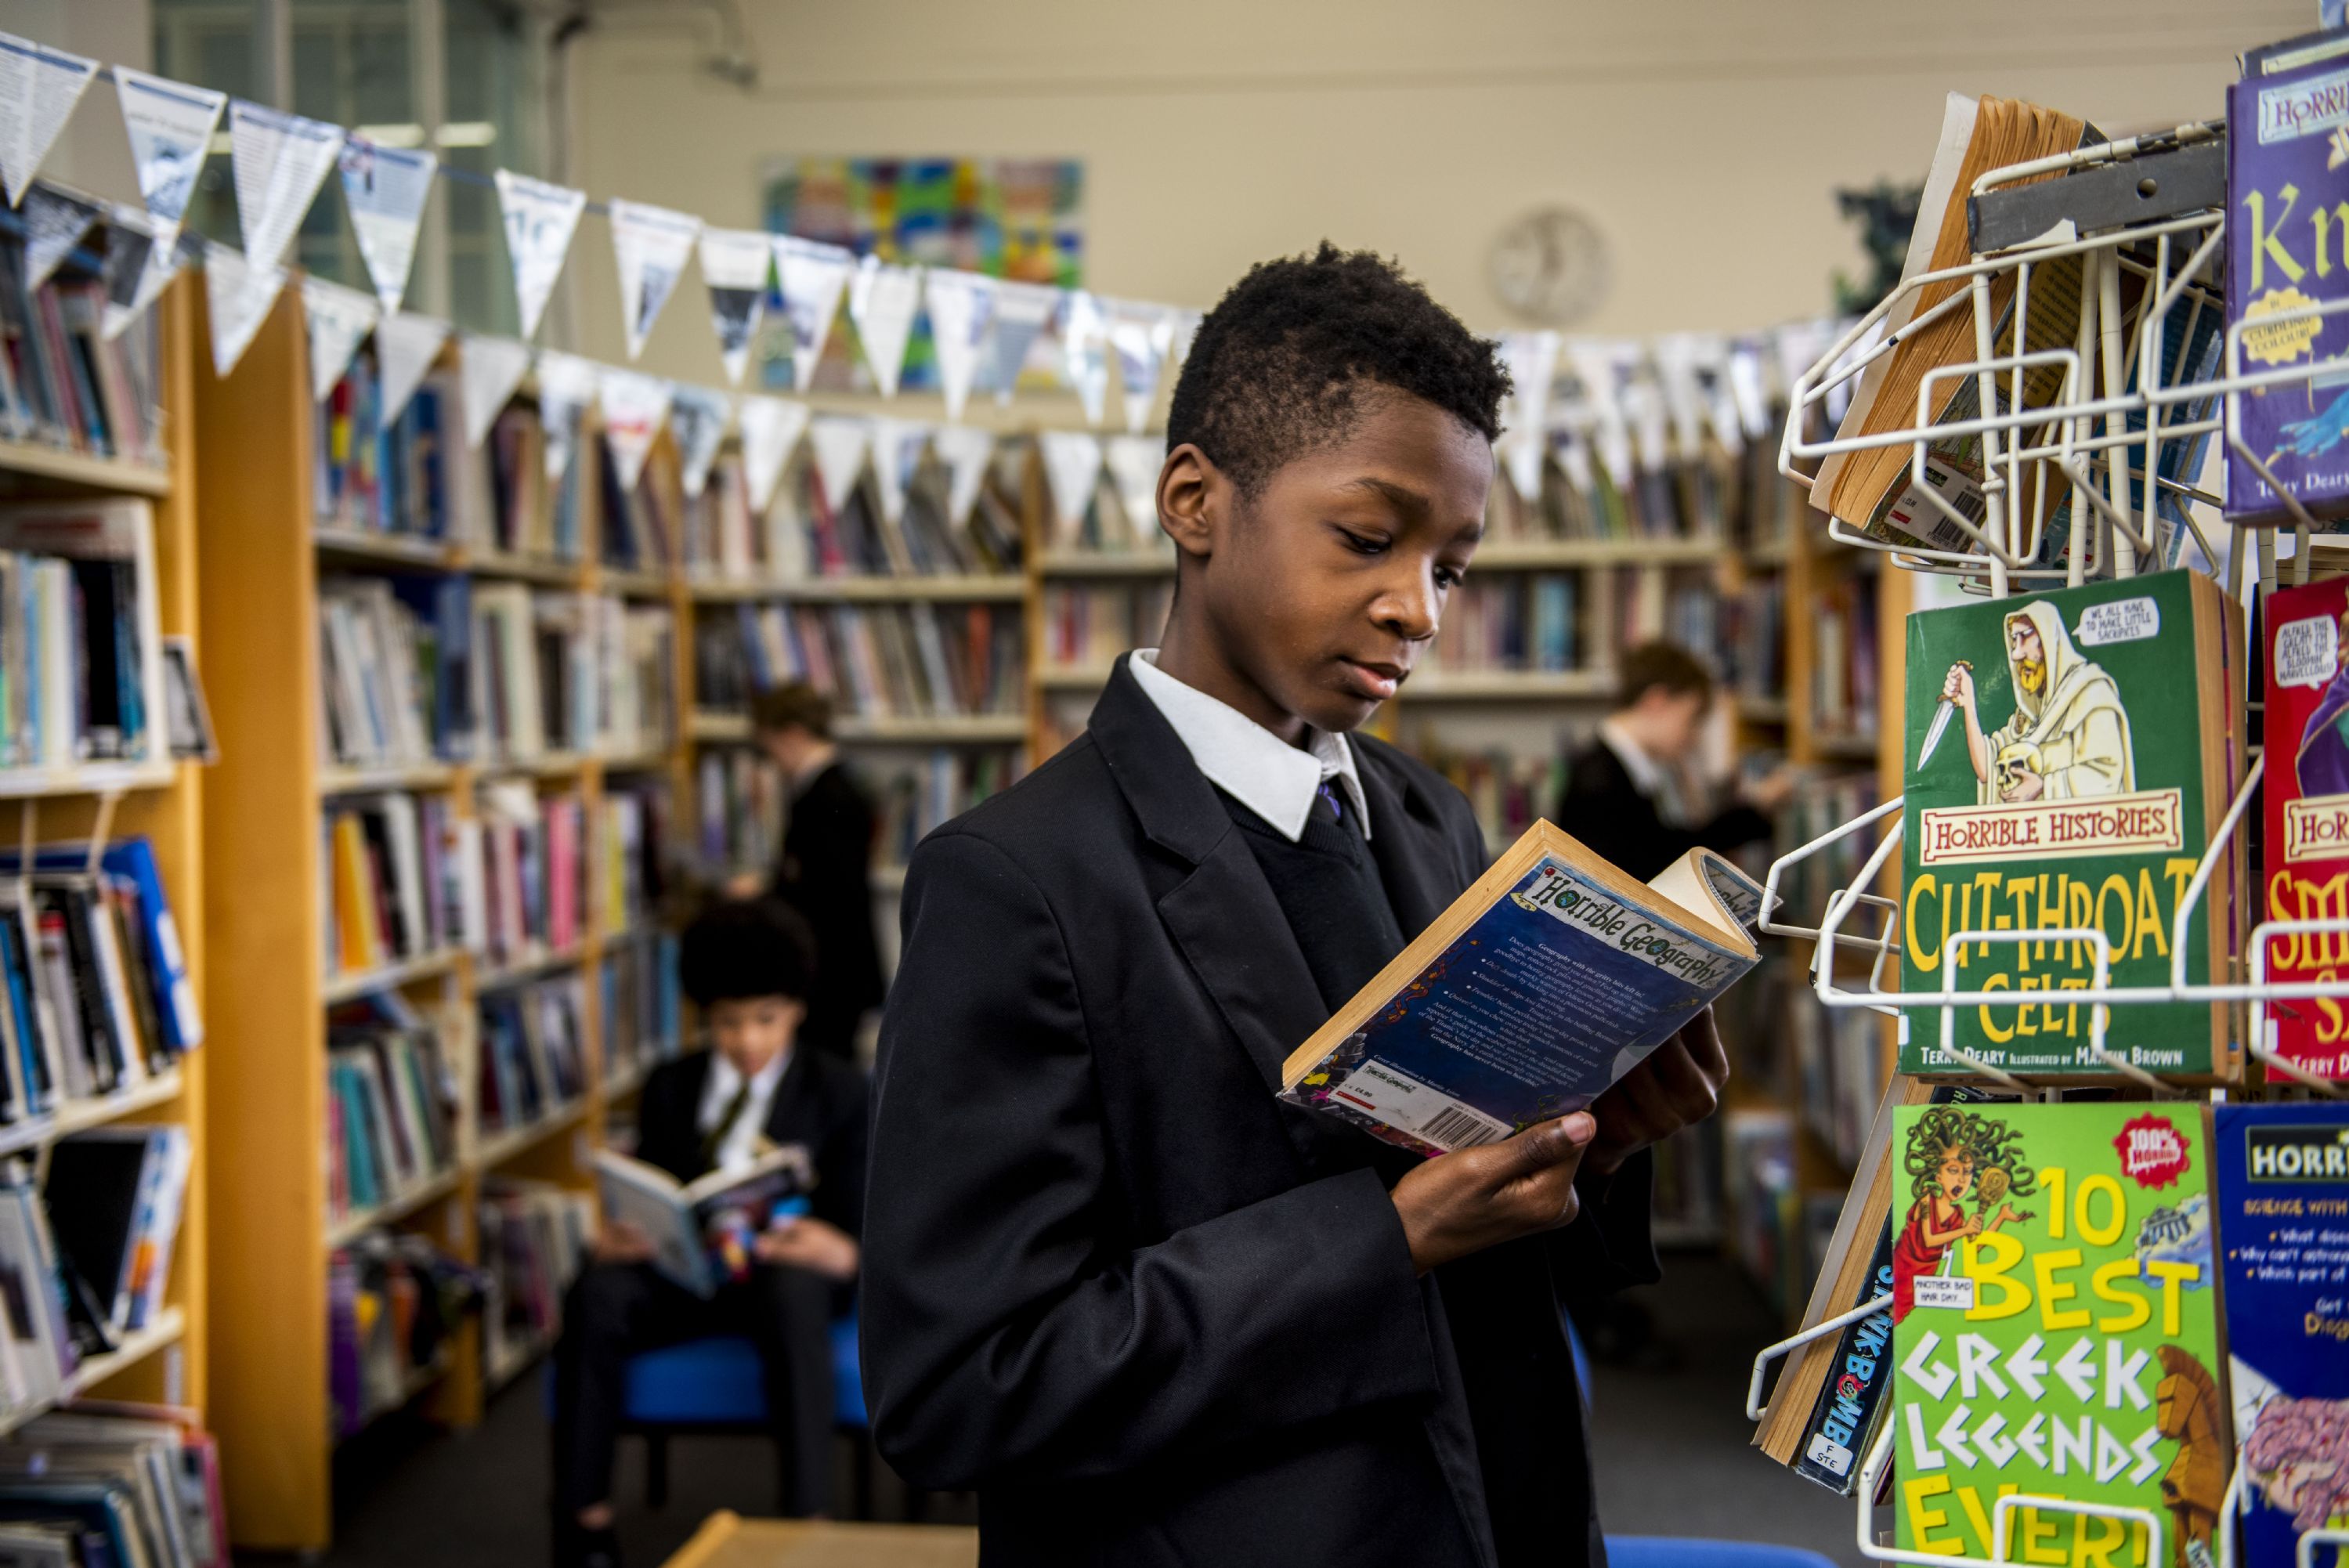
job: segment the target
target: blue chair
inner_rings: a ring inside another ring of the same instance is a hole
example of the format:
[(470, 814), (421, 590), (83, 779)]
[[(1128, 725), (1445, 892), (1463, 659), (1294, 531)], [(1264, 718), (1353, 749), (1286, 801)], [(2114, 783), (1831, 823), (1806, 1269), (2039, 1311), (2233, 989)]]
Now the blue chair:
[(1830, 1559), (1806, 1549), (1773, 1545), (1668, 1537), (1608, 1536), (1605, 1543), (1610, 1568), (1836, 1568)]
[[(720, 1336), (688, 1341), (640, 1354), (629, 1360), (623, 1407), (623, 1429), (643, 1436), (647, 1444), (647, 1504), (656, 1510), (667, 1504), (668, 1489), (667, 1440), (671, 1436), (736, 1433), (764, 1429), (768, 1418), (760, 1360), (754, 1343), (744, 1336)], [(857, 1318), (853, 1311), (833, 1321), (830, 1333), (835, 1384), (834, 1427), (857, 1439), (856, 1507), (859, 1517), (871, 1512), (871, 1473), (867, 1436), (869, 1418), (861, 1384)]]

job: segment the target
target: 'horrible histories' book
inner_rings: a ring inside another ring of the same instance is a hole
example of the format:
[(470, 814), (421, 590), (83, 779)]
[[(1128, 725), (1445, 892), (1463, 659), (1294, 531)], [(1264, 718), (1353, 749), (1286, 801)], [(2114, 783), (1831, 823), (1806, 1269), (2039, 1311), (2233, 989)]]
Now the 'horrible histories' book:
[[(2265, 819), (2261, 845), (2260, 917), (2271, 921), (2349, 918), (2349, 579), (2335, 578), (2272, 593), (2263, 616), (2267, 644), (2262, 792)], [(2271, 1001), (2264, 1010), (2269, 1046), (2306, 1071), (2349, 1078), (2349, 1003), (2327, 998)], [(2276, 938), (2268, 944), (2268, 978), (2311, 983), (2349, 976), (2349, 934), (2300, 933)]]
[[(2245, 1568), (2294, 1568), (2300, 1538), (2314, 1530), (2349, 1526), (2349, 1107), (2337, 1102), (2215, 1105), (2213, 1150), (2234, 1429), (2245, 1480), (2241, 1525)], [(2349, 1561), (2349, 1549), (2318, 1550), (2315, 1561), (2333, 1568)]]
[[(2116, 1069), (2094, 1052), (2091, 1009), (2062, 998), (2094, 983), (2098, 952), (2093, 939), (1951, 943), (1956, 934), (2099, 930), (2108, 944), (2114, 986), (2168, 985), (2177, 910), (2231, 797), (2244, 749), (2238, 608), (2202, 573), (2176, 571), (1916, 613), (1907, 622), (1901, 976), (1905, 990), (1982, 992), (1984, 1001), (1954, 1008), (1949, 1043), (1986, 1064), (2023, 1077), (2112, 1077)], [(2135, 1067), (2167, 1077), (2223, 1080), (2239, 1068), (2234, 1007), (2166, 1003), (2111, 1008), (2106, 1049)], [(2232, 964), (2230, 915), (2244, 889), (2238, 837), (2185, 930), (2189, 979), (2222, 979)], [(1966, 1073), (1966, 1062), (1942, 1049), (1940, 1008), (1910, 1008), (1899, 1070), (1924, 1074)]]
[[(1902, 1106), (1895, 1110), (1892, 1271), (1897, 1544), (1909, 1551), (2007, 1561), (2196, 1568), (2216, 1562), (2213, 1536), (2230, 1466), (2230, 1434), (2213, 1260), (2209, 1140), (2199, 1104), (2143, 1103)], [(2144, 1510), (2160, 1528), (2158, 1554), (2144, 1522), (2030, 1506), (2023, 1496)]]

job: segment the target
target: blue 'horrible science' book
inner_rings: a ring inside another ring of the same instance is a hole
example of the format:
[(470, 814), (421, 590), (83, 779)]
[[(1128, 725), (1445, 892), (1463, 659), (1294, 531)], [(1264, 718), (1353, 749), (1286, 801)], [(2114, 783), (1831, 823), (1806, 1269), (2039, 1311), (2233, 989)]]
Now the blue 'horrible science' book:
[[(2215, 1105), (2212, 1144), (2237, 1455), (2244, 1483), (2241, 1527), (2246, 1568), (2288, 1568), (2298, 1562), (2298, 1542), (2312, 1531), (2349, 1527), (2349, 1107), (2338, 1102)], [(2318, 1564), (2349, 1563), (2349, 1547), (2317, 1550)]]
[(1505, 1138), (1522, 1128), (1584, 1108), (1753, 966), (1757, 952), (1743, 928), (1758, 915), (1763, 890), (1717, 853), (1695, 849), (1649, 884), (1637, 882), (1546, 821), (1537, 823), (1480, 880), (1286, 1061), (1282, 1098), (1337, 1116), (1392, 1144), (1427, 1156)]

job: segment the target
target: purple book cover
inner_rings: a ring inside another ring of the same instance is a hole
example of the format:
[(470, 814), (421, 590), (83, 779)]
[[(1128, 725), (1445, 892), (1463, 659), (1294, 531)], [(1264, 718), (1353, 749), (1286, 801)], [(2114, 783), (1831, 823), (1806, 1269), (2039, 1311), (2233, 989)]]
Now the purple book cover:
[[(2292, 71), (2240, 80), (2230, 88), (2228, 311), (2230, 323), (2251, 323), (2242, 335), (2240, 369), (2246, 373), (2334, 360), (2349, 352), (2349, 313), (2260, 327), (2261, 318), (2349, 296), (2349, 62), (2335, 59)], [(2291, 493), (2318, 520), (2349, 514), (2349, 364), (2339, 364), (2310, 377), (2241, 395), (2240, 435)], [(2230, 521), (2273, 520), (2288, 513), (2277, 494), (2232, 448), (2229, 449), (2227, 516)]]

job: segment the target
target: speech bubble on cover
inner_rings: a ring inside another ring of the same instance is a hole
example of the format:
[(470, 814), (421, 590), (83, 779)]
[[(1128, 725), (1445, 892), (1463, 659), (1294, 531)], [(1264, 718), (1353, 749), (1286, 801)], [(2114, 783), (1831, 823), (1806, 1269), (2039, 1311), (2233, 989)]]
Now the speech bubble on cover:
[(2295, 686), (2321, 687), (2329, 682), (2338, 665), (2339, 640), (2337, 622), (2328, 614), (2287, 622), (2278, 626), (2274, 641), (2273, 666), (2279, 686), (2288, 688)]
[(2160, 624), (2159, 608), (2156, 601), (2148, 595), (2092, 605), (2084, 610), (2073, 635), (2082, 645), (2095, 646), (2151, 638), (2158, 634)]

